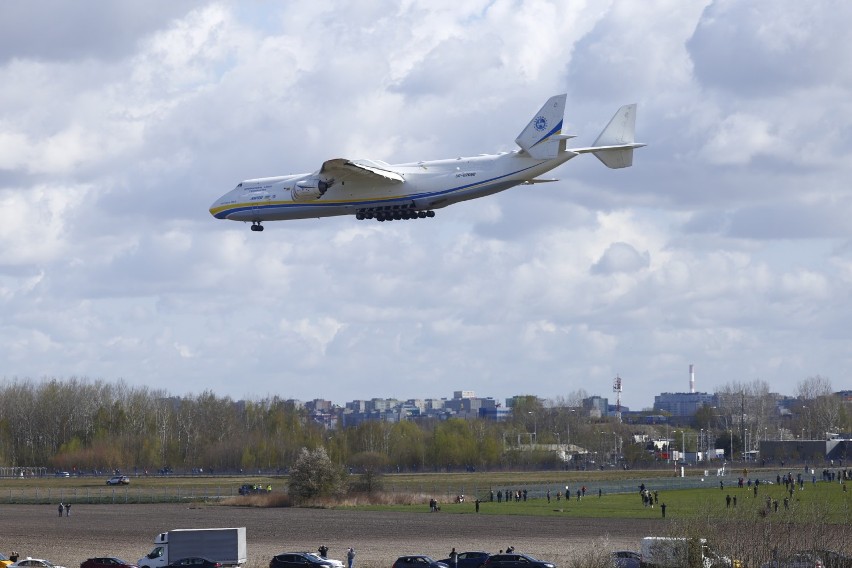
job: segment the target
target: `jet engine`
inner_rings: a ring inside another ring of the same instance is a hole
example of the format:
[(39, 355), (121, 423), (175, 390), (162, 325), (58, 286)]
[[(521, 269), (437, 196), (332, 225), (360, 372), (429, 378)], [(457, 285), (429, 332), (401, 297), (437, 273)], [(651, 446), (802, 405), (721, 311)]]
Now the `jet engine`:
[(301, 202), (317, 200), (322, 197), (333, 184), (335, 180), (325, 180), (318, 177), (313, 177), (299, 181), (294, 185), (291, 194), (293, 201)]

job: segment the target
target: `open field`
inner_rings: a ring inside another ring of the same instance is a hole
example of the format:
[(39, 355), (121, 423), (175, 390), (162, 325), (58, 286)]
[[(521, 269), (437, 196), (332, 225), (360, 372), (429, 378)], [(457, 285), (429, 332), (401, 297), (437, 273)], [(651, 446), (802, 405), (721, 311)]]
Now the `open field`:
[[(529, 488), (531, 496), (544, 496), (545, 491), (570, 486), (573, 492), (583, 484), (594, 494), (601, 487), (605, 493), (632, 493), (643, 482), (664, 490), (701, 487), (716, 487), (718, 483), (715, 466), (686, 467), (684, 478), (677, 477), (674, 467), (667, 469), (635, 470), (608, 469), (600, 470), (427, 473), (388, 474), (383, 476), (384, 490), (390, 493), (407, 493), (428, 494), (445, 501), (458, 494), (486, 498), (489, 490)], [(121, 491), (120, 495), (145, 494), (147, 498), (129, 498), (127, 502), (146, 502), (192, 498), (224, 497), (236, 495), (238, 487), (245, 483), (272, 486), (275, 491), (286, 490), (287, 476), (242, 475), (238, 476), (217, 475), (149, 476), (131, 474), (128, 491)], [(24, 478), (0, 477), (0, 502), (15, 503), (12, 498), (16, 493), (31, 496), (26, 502), (32, 502), (37, 492), (43, 502), (65, 498), (83, 500), (86, 495), (103, 499), (109, 496), (108, 502), (112, 502), (113, 488), (104, 484), (110, 475), (61, 478), (48, 475), (43, 477), (28, 477)], [(750, 470), (748, 475), (769, 479), (787, 472), (767, 468), (760, 470)], [(727, 487), (733, 484), (736, 476), (743, 474), (741, 470), (730, 470), (724, 479)]]
[[(424, 553), (441, 558), (451, 549), (496, 551), (510, 546), (553, 561), (563, 568), (569, 567), (572, 558), (594, 546), (610, 549), (637, 549), (643, 536), (679, 533), (699, 518), (716, 529), (716, 540), (729, 544), (744, 543), (738, 558), (746, 558), (755, 544), (769, 543), (770, 537), (792, 542), (788, 535), (796, 535), (795, 543), (803, 545), (803, 530), (829, 536), (830, 548), (847, 547), (852, 537), (836, 539), (835, 534), (852, 535), (852, 492), (843, 492), (840, 483), (806, 484), (804, 491), (796, 491), (789, 511), (764, 514), (766, 497), (783, 500), (783, 487), (771, 484), (762, 485), (756, 499), (751, 488), (720, 487), (714, 478), (714, 486), (679, 490), (660, 488), (660, 503), (667, 502), (667, 518), (662, 520), (660, 507), (643, 508), (637, 492), (602, 494), (590, 491), (582, 501), (531, 499), (527, 502), (483, 503), (478, 515), (473, 502), (455, 504), (442, 501), (440, 513), (428, 513), (428, 493), (421, 495), (422, 505), (360, 505), (328, 509), (272, 508), (221, 505), (221, 499), (163, 504), (91, 504), (73, 500), (71, 518), (58, 518), (55, 499), (49, 504), (0, 504), (0, 551), (48, 558), (69, 568), (94, 555), (117, 555), (133, 562), (151, 550), (155, 534), (169, 529), (232, 526), (247, 526), (250, 568), (265, 568), (271, 555), (289, 550), (316, 550), (321, 543), (329, 547), (331, 557), (342, 558), (348, 545), (357, 548), (356, 568), (388, 568), (399, 554)], [(190, 495), (227, 487), (234, 491), (240, 483), (267, 481), (259, 478), (208, 479), (208, 485), (196, 485), (204, 478), (133, 480), (132, 489)], [(41, 479), (28, 489), (59, 495), (102, 488), (103, 481), (92, 479)], [(5, 480), (0, 491), (20, 491), (29, 480)], [(499, 485), (521, 487), (527, 485), (518, 473), (514, 481), (501, 477)], [(737, 509), (726, 509), (725, 495), (737, 495)], [(666, 479), (645, 479), (651, 491), (663, 485)], [(274, 489), (284, 484), (283, 478), (270, 479)], [(636, 480), (624, 479), (618, 481), (629, 486)]]
[(396, 556), (407, 553), (425, 553), (441, 559), (452, 549), (497, 551), (513, 544), (518, 551), (528, 552), (565, 566), (574, 552), (605, 538), (612, 549), (638, 549), (640, 537), (665, 532), (668, 523), (659, 519), (632, 520), (490, 515), (280, 508), (272, 509), (194, 505), (73, 505), (70, 518), (59, 518), (54, 505), (0, 505), (0, 550), (7, 554), (13, 549), (24, 555), (46, 558), (69, 568), (75, 568), (88, 557), (99, 555), (115, 555), (133, 562), (151, 550), (156, 533), (175, 528), (196, 528), (230, 526), (247, 526), (249, 568), (265, 568), (272, 555), (288, 550), (315, 550), (321, 544), (328, 546), (332, 557), (343, 559), (347, 546), (356, 548), (356, 568), (389, 568)]

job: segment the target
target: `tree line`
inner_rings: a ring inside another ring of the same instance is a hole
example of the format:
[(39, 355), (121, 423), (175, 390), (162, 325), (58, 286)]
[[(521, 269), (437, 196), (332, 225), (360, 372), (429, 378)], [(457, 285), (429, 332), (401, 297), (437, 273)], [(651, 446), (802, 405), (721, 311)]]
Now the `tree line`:
[[(276, 396), (238, 402), (210, 391), (178, 397), (163, 390), (117, 382), (74, 378), (41, 380), (21, 379), (0, 382), (0, 464), (9, 467), (44, 466), (58, 470), (87, 472), (117, 469), (155, 472), (163, 468), (226, 471), (287, 471), (305, 449), (323, 448), (335, 464), (362, 471), (385, 470), (428, 471), (465, 468), (564, 467), (556, 452), (543, 450), (543, 445), (558, 444), (563, 448), (580, 447), (589, 452), (586, 460), (651, 464), (654, 459), (643, 443), (636, 443), (636, 434), (660, 436), (666, 431), (657, 426), (618, 423), (611, 418), (593, 419), (581, 411), (579, 401), (589, 395), (579, 390), (566, 397), (545, 402), (534, 396), (516, 397), (511, 418), (506, 421), (449, 419), (391, 422), (369, 421), (350, 427), (327, 430), (295, 403)], [(690, 451), (703, 444), (698, 430), (736, 436), (743, 430), (767, 434), (769, 428), (807, 428), (815, 432), (830, 426), (850, 430), (848, 411), (830, 395), (830, 383), (820, 377), (804, 380), (799, 387), (812, 398), (802, 398), (802, 409), (795, 424), (778, 425), (768, 387), (761, 382), (728, 384), (722, 391), (723, 407), (696, 414), (694, 431), (677, 439)]]

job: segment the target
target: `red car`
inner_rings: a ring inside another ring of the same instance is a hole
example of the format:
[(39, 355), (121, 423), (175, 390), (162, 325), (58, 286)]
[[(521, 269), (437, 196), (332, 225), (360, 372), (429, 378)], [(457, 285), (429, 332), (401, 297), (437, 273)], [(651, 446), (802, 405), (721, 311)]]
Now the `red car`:
[(138, 568), (138, 566), (116, 557), (99, 557), (88, 559), (80, 564), (80, 568)]

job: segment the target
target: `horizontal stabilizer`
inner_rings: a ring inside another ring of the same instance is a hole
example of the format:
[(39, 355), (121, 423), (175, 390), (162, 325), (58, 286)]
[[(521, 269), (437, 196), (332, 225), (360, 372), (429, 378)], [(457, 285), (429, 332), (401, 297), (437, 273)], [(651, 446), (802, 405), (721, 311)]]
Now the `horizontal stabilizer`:
[(627, 144), (602, 146), (596, 146), (585, 148), (572, 148), (571, 151), (579, 154), (592, 153), (606, 166), (613, 169), (618, 169), (632, 166), (633, 154), (633, 149), (644, 147), (644, 143), (631, 143)]

